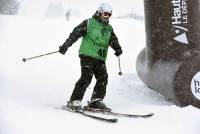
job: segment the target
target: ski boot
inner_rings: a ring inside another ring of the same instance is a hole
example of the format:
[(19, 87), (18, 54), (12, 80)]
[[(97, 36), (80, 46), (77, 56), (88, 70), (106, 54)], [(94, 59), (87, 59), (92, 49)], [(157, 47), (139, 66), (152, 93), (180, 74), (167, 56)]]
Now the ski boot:
[(75, 100), (71, 102), (69, 101), (68, 101), (66, 106), (68, 110), (69, 109), (71, 111), (77, 112), (78, 111), (83, 112), (83, 107), (82, 109), (81, 101), (77, 100)]
[(106, 112), (104, 111), (109, 112), (112, 110), (106, 106), (103, 102), (102, 99), (95, 99), (90, 102), (88, 102), (88, 105), (84, 107), (84, 110), (88, 110), (91, 111), (89, 110), (96, 111)]

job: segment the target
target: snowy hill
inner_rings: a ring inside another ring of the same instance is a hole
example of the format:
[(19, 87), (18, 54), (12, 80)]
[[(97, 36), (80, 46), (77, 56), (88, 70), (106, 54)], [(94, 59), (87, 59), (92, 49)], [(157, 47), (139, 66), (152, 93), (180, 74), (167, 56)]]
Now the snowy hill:
[[(113, 55), (114, 51), (110, 48), (107, 63), (109, 77), (109, 81), (105, 103), (115, 111), (120, 112), (142, 114), (154, 112), (155, 116), (148, 119), (137, 119), (119, 118), (118, 124), (112, 124), (104, 123), (80, 116), (80, 115), (58, 110), (52, 107), (65, 105), (69, 98), (73, 89), (75, 83), (78, 79), (80, 75), (80, 68), (78, 54), (78, 49), (80, 45), (80, 40), (75, 43), (67, 52), (64, 56), (59, 53), (36, 59), (23, 63), (21, 58), (34, 56), (58, 50), (58, 46), (62, 45), (65, 40), (74, 27), (80, 23), (83, 19), (74, 19), (68, 22), (64, 18), (56, 19), (49, 19), (41, 17), (7, 16), (0, 15), (0, 89), (0, 134), (54, 134), (56, 133), (61, 134), (72, 133), (76, 134), (85, 133), (93, 134), (112, 133), (119, 134), (123, 133), (154, 134), (198, 134), (200, 129), (198, 124), (200, 120), (200, 110), (190, 106), (183, 108), (179, 108), (172, 103), (165, 100), (163, 96), (151, 90), (142, 83), (136, 75), (135, 66), (135, 62), (137, 55), (145, 45), (145, 35), (143, 22), (130, 19), (112, 19), (111, 22), (114, 28), (124, 52), (121, 57), (122, 71), (125, 74), (121, 76), (118, 75), (118, 63), (117, 58)], [(89, 87), (83, 100), (84, 105), (90, 98), (95, 81)]]

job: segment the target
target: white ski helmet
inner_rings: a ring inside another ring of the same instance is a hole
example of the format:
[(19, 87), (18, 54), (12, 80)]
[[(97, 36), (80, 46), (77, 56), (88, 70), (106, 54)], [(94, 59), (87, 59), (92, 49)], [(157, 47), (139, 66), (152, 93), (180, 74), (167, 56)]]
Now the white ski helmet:
[(111, 5), (108, 3), (101, 3), (98, 8), (98, 12), (100, 13), (107, 12), (112, 14), (113, 9)]

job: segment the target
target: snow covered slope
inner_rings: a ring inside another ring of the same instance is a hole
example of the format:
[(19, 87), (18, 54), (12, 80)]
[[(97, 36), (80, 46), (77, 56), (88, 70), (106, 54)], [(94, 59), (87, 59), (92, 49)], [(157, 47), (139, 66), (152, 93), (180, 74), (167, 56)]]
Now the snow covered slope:
[[(80, 68), (78, 54), (80, 40), (75, 43), (67, 52), (65, 56), (58, 53), (44, 57), (28, 61), (24, 64), (21, 59), (58, 50), (58, 46), (62, 45), (65, 40), (74, 27), (80, 23), (83, 19), (75, 19), (67, 22), (63, 19), (52, 19), (18, 16), (6, 16), (0, 15), (0, 93), (0, 134), (56, 134), (68, 134), (73, 132), (74, 134), (87, 133), (91, 134), (114, 133), (119, 134), (123, 133), (138, 134), (199, 134), (200, 110), (190, 106), (184, 108), (180, 108), (165, 100), (163, 96), (151, 90), (142, 83), (136, 75), (135, 66), (135, 61), (138, 53), (145, 45), (145, 35), (143, 22), (139, 22), (131, 19), (112, 19), (111, 22), (119, 39), (124, 52), (121, 57), (123, 77), (118, 75), (118, 65), (117, 58), (113, 55), (114, 51), (110, 49), (107, 61), (107, 65), (109, 76), (109, 81), (105, 103), (115, 111), (120, 112), (146, 114), (144, 113), (154, 112), (155, 116), (149, 119), (135, 119), (119, 118), (118, 124), (112, 124), (104, 123), (80, 116), (76, 114), (54, 109), (53, 106), (58, 106), (65, 105), (70, 96), (74, 86), (80, 75)], [(95, 81), (94, 79), (92, 83), (89, 87), (83, 100), (84, 105), (90, 98)]]

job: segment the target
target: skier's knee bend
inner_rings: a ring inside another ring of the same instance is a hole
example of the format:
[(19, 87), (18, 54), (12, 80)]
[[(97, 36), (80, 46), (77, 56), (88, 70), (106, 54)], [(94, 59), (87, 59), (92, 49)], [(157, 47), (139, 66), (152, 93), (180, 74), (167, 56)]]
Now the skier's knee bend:
[(77, 83), (76, 82), (76, 87), (78, 85), (82, 87), (87, 88), (91, 82), (92, 78), (81, 77)]
[(108, 81), (108, 75), (106, 74), (101, 77), (97, 78), (97, 82), (102, 83), (106, 85), (107, 85)]

